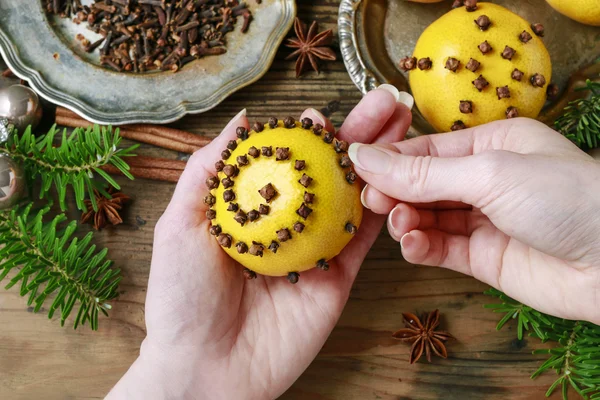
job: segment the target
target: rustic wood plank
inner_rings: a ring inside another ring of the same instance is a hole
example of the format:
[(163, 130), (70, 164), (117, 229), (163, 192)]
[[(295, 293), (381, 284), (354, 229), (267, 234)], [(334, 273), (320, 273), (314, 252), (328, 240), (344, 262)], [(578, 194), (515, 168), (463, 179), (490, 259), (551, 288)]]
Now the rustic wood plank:
[[(470, 399), (540, 399), (554, 377), (548, 374), (533, 382), (528, 377), (540, 362), (541, 357), (531, 355), (532, 349), (542, 346), (535, 340), (518, 341), (512, 324), (500, 333), (495, 331), (497, 316), (481, 306), (491, 300), (480, 293), (487, 287), (473, 279), (446, 270), (413, 266), (402, 260), (399, 247), (384, 231), (369, 254), (352, 290), (349, 302), (333, 333), (317, 358), (304, 374), (282, 398), (286, 400), (363, 399), (405, 400)], [(124, 278), (119, 299), (114, 305), (110, 318), (101, 318), (99, 332), (91, 332), (87, 327), (74, 331), (68, 327), (60, 328), (57, 320), (49, 321), (44, 312), (34, 315), (16, 290), (0, 291), (0, 399), (101, 399), (137, 356), (139, 346), (145, 335), (144, 304), (152, 247), (153, 231), (157, 221), (169, 201), (174, 185), (140, 180), (132, 182), (118, 178), (125, 192), (133, 196), (133, 202), (124, 215), (124, 225), (99, 232), (96, 243), (109, 248), (109, 255), (123, 271)], [(233, 95), (214, 109), (204, 114), (186, 117), (172, 126), (214, 137), (232, 116), (245, 106), (251, 119), (265, 120), (270, 116), (298, 115), (309, 106), (329, 114), (337, 127), (362, 97), (348, 77), (341, 60), (326, 65), (320, 75), (309, 73), (299, 80), (295, 80), (293, 62), (282, 60), (290, 52), (282, 47), (273, 66), (263, 79)], [(439, 308), (443, 314), (442, 325), (459, 339), (449, 344), (449, 359), (408, 365), (408, 346), (392, 339), (390, 334), (402, 326), (402, 311), (424, 312)], [(317, 19), (323, 28), (336, 28), (338, 0), (334, 0), (298, 1), (299, 14), (304, 20)], [(143, 145), (138, 153), (151, 156), (184, 159), (184, 155)], [(80, 218), (73, 208), (69, 213), (72, 218)]]

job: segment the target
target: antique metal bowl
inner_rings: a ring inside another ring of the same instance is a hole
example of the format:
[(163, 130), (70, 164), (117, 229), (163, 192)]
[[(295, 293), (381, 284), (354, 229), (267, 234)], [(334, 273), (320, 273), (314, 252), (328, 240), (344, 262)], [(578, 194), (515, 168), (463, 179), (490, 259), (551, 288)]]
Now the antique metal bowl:
[[(404, 0), (341, 0), (338, 22), (339, 26), (340, 46), (346, 67), (356, 86), (365, 94), (382, 83), (390, 83), (405, 91), (410, 91), (407, 74), (399, 69), (398, 63), (401, 58), (411, 54), (420, 35), (426, 27), (452, 8), (450, 0), (432, 4), (415, 3)], [(550, 124), (561, 112), (568, 101), (583, 95), (573, 89), (584, 84), (586, 79), (598, 79), (600, 72), (600, 64), (594, 63), (600, 55), (600, 28), (581, 24), (567, 18), (553, 10), (544, 0), (495, 0), (494, 3), (505, 6), (531, 22), (540, 22), (546, 26), (544, 41), (550, 53), (553, 64), (553, 82), (561, 88), (562, 97), (548, 104), (539, 119)], [(413, 122), (414, 134), (432, 133), (433, 129), (415, 108)]]
[(253, 15), (253, 20), (247, 33), (240, 33), (241, 23), (237, 24), (236, 29), (227, 36), (228, 45), (226, 54), (193, 61), (176, 73), (162, 72), (139, 74), (113, 72), (98, 65), (98, 55), (84, 53), (74, 36), (80, 32), (93, 41), (93, 33), (85, 28), (84, 24), (76, 25), (72, 21), (46, 15), (39, 0), (0, 0), (0, 52), (8, 66), (21, 78), (27, 80), (32, 88), (41, 96), (54, 103), (70, 109), (87, 119), (97, 123), (117, 125), (131, 123), (167, 123), (178, 119), (189, 113), (199, 113), (211, 109), (237, 90), (258, 80), (269, 68), (280, 44), (291, 27), (296, 13), (295, 0), (263, 0), (260, 5), (255, 2), (248, 3)]

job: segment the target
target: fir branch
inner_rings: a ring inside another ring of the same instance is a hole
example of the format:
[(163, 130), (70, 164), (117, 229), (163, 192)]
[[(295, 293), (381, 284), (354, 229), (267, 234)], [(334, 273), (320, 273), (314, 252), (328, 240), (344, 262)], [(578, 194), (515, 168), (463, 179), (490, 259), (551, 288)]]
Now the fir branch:
[(530, 335), (539, 338), (544, 342), (549, 341), (556, 342), (556, 346), (550, 349), (535, 350), (533, 354), (548, 354), (549, 358), (530, 377), (534, 379), (543, 373), (554, 369), (559, 377), (555, 380), (546, 393), (547, 398), (560, 387), (563, 399), (567, 400), (569, 387), (573, 388), (583, 399), (600, 399), (600, 327), (589, 322), (567, 320), (547, 315), (535, 310), (512, 299), (496, 289), (490, 289), (484, 293), (502, 300), (500, 304), (493, 304), (484, 306), (498, 313), (505, 313), (497, 326), (498, 331), (511, 319), (517, 319), (517, 336), (521, 340), (525, 331), (529, 331)]
[(555, 128), (561, 133), (576, 144), (580, 148), (592, 149), (600, 146), (600, 84), (587, 79), (586, 86), (577, 90), (590, 92), (589, 98), (582, 99), (571, 102), (565, 109), (565, 114), (558, 118), (555, 122)]
[[(138, 145), (123, 149), (118, 148), (121, 141), (118, 129), (113, 132), (110, 127), (100, 127), (96, 125), (87, 129), (77, 128), (70, 134), (63, 130), (61, 144), (54, 148), (54, 140), (61, 133), (54, 125), (47, 134), (35, 137), (28, 127), (20, 137), (14, 132), (0, 149), (22, 164), (24, 168), (28, 182), (32, 182), (37, 176), (41, 177), (41, 185), (40, 198), (47, 197), (52, 185), (57, 189), (60, 208), (66, 211), (66, 199), (67, 187), (72, 186), (74, 191), (77, 207), (81, 210), (86, 209), (84, 202), (86, 195), (91, 199), (94, 210), (98, 210), (94, 194), (94, 188), (110, 198), (103, 187), (108, 183), (117, 189), (121, 189), (117, 182), (99, 167), (106, 165), (112, 165), (129, 178), (134, 179), (122, 157), (133, 156), (132, 152)], [(103, 178), (97, 181), (96, 176)]]
[(64, 226), (63, 222), (68, 218), (62, 213), (48, 222), (42, 221), (51, 209), (46, 207), (36, 213), (32, 213), (33, 202), (27, 205), (0, 212), (0, 242), (4, 244), (0, 251), (0, 280), (4, 279), (12, 270), (17, 269), (17, 274), (7, 283), (6, 290), (20, 283), (20, 296), (28, 296), (28, 305), (35, 304), (33, 312), (38, 312), (48, 297), (55, 295), (47, 313), (50, 319), (58, 310), (62, 327), (77, 304), (78, 309), (74, 324), (75, 329), (89, 321), (92, 329), (97, 330), (99, 313), (107, 314), (111, 307), (108, 302), (117, 296), (117, 287), (121, 279), (120, 270), (111, 268), (112, 261), (106, 260), (107, 250), (96, 251), (96, 246), (90, 243), (93, 235), (90, 231), (82, 240), (73, 236), (78, 222), (72, 221)]

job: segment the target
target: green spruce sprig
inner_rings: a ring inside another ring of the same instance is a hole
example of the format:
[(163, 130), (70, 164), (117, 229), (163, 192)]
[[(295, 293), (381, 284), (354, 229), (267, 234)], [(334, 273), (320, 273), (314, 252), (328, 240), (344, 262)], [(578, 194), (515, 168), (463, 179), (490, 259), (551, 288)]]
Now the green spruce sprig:
[(555, 342), (556, 346), (550, 349), (535, 350), (533, 354), (546, 354), (550, 357), (530, 376), (534, 379), (543, 373), (553, 369), (559, 376), (549, 388), (546, 394), (547, 398), (560, 387), (563, 399), (567, 400), (569, 387), (573, 388), (582, 398), (595, 400), (600, 398), (600, 326), (588, 322), (567, 320), (547, 315), (516, 301), (495, 289), (490, 289), (484, 293), (502, 300), (500, 304), (493, 304), (484, 306), (504, 315), (496, 327), (499, 331), (510, 319), (517, 320), (517, 338), (522, 340), (524, 332), (529, 332), (530, 336), (536, 337), (545, 342), (550, 341)]
[(598, 83), (587, 80), (585, 87), (577, 89), (579, 91), (590, 91), (588, 98), (577, 100), (570, 103), (565, 109), (565, 113), (555, 121), (555, 128), (561, 133), (576, 144), (580, 148), (592, 149), (600, 146), (600, 83)]
[(98, 317), (100, 312), (106, 315), (111, 306), (108, 302), (117, 296), (117, 287), (121, 279), (120, 270), (111, 268), (112, 261), (106, 259), (107, 249), (96, 251), (96, 246), (91, 243), (93, 233), (90, 232), (81, 239), (73, 236), (76, 230), (77, 222), (73, 221), (63, 226), (67, 218), (63, 213), (48, 221), (43, 221), (50, 210), (48, 206), (37, 212), (32, 212), (33, 203), (0, 212), (0, 243), (4, 244), (0, 251), (0, 280), (4, 279), (13, 270), (18, 271), (5, 287), (8, 289), (20, 283), (20, 296), (28, 296), (28, 305), (34, 304), (34, 312), (38, 312), (48, 298), (54, 296), (48, 310), (48, 317), (52, 318), (56, 311), (60, 313), (61, 327), (75, 308), (79, 308), (74, 323), (74, 328), (89, 322), (93, 330), (98, 329)]
[[(133, 179), (128, 166), (122, 157), (133, 156), (132, 151), (136, 149), (138, 144), (122, 150), (118, 147), (121, 141), (117, 128), (114, 133), (110, 127), (100, 127), (96, 125), (86, 129), (76, 127), (70, 135), (65, 128), (61, 133), (54, 125), (46, 135), (34, 136), (28, 127), (22, 135), (12, 134), (0, 150), (7, 153), (24, 167), (28, 182), (33, 182), (37, 177), (41, 177), (41, 183), (40, 198), (47, 198), (52, 185), (57, 189), (59, 204), (62, 211), (66, 210), (66, 192), (70, 185), (73, 189), (77, 206), (81, 211), (85, 209), (84, 200), (87, 194), (92, 203), (93, 208), (97, 211), (97, 205), (94, 193), (94, 188), (110, 199), (110, 194), (104, 189), (107, 183), (120, 190), (118, 183), (99, 167), (109, 164), (117, 168), (129, 179)], [(55, 141), (59, 135), (62, 139), (59, 145), (55, 146)]]

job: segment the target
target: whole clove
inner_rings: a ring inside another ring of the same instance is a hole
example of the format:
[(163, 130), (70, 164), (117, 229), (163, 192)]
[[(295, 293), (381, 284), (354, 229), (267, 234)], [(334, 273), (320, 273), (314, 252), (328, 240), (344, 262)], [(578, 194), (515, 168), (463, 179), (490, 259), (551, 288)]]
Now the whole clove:
[(215, 204), (216, 200), (216, 199), (213, 195), (209, 194), (210, 195), (205, 196), (203, 200), (204, 204), (211, 206)]
[(527, 43), (533, 38), (531, 34), (525, 30), (519, 35), (519, 38), (522, 43)]
[(296, 222), (293, 227), (294, 231), (298, 233), (302, 233), (305, 227), (305, 225), (304, 224), (300, 222)]
[(253, 126), (252, 128), (253, 130), (254, 131), (258, 133), (263, 131), (264, 129), (264, 124), (258, 121), (256, 121)]
[(335, 146), (335, 151), (338, 153), (345, 153), (348, 151), (349, 147), (349, 143), (345, 141), (336, 141)]
[(472, 82), (476, 89), (480, 92), (486, 87), (490, 84), (489, 83), (481, 74), (479, 77)]
[(227, 177), (222, 180), (223, 187), (226, 189), (231, 187), (234, 186), (234, 182), (231, 178)]
[(248, 139), (249, 135), (249, 134), (248, 130), (244, 127), (238, 127), (236, 130), (236, 135), (239, 139), (244, 140)]
[(223, 233), (221, 233), (218, 237), (218, 242), (222, 247), (226, 248), (230, 248), (232, 244), (232, 239), (230, 235)]
[[(252, 280), (257, 278), (257, 274), (249, 269), (245, 268), (243, 271), (243, 273), (244, 277), (248, 280)], [(242, 251), (243, 249), (243, 253), (241, 252), (240, 251), (240, 247), (238, 247), (238, 253), (242, 254), (246, 253), (248, 250), (247, 245), (246, 245), (243, 243), (242, 243), (244, 247), (241, 248)]]
[(277, 147), (276, 150), (276, 161), (283, 161), (289, 159), (290, 153), (289, 149), (288, 147), (284, 148), (280, 147)]
[(459, 121), (455, 121), (453, 125), (451, 127), (451, 131), (456, 131), (466, 129), (466, 125), (462, 122), (464, 121), (457, 120)]
[(249, 254), (253, 255), (254, 256), (263, 257), (264, 250), (264, 246), (262, 244), (255, 242), (253, 242), (253, 243), (249, 250)]
[(302, 122), (302, 127), (305, 129), (310, 129), (313, 125), (313, 120), (307, 117), (303, 119), (302, 118), (301, 124)]
[(220, 225), (213, 225), (209, 230), (210, 234), (213, 236), (218, 236), (222, 231)]
[(230, 140), (227, 145), (227, 148), (232, 151), (236, 149), (237, 147), (237, 141), (235, 140)]
[(219, 184), (219, 180), (216, 176), (212, 176), (208, 178), (207, 177), (206, 184), (209, 189), (214, 189), (218, 188)]
[(228, 177), (233, 177), (236, 173), (236, 168), (234, 165), (228, 164), (223, 168), (223, 173)]
[(302, 203), (301, 207), (295, 212), (300, 216), (305, 219), (307, 219), (310, 214), (311, 214), (313, 210), (309, 207), (306, 204)]
[(273, 152), (272, 153), (272, 148), (270, 145), (269, 147), (263, 146), (261, 150), (263, 156), (268, 157), (272, 156)]
[(464, 0), (464, 4), (468, 12), (473, 12), (477, 10), (477, 0)]
[(277, 239), (281, 242), (285, 242), (291, 239), (291, 234), (287, 227), (276, 232), (277, 236)]
[(347, 222), (345, 226), (345, 231), (353, 235), (357, 233), (358, 228), (353, 224), (351, 222)]
[(270, 210), (270, 207), (268, 205), (260, 204), (259, 207), (259, 213), (262, 215), (268, 215)]
[(455, 58), (451, 57), (446, 61), (445, 68), (453, 72), (456, 72), (460, 65), (460, 61)]
[(352, 171), (351, 171), (346, 174), (346, 180), (349, 184), (353, 184), (356, 180), (359, 177)]
[(335, 135), (333, 133), (329, 132), (328, 132), (324, 135), (323, 140), (324, 142), (330, 144), (333, 142)]
[(513, 60), (512, 59), (516, 53), (516, 50), (515, 50), (509, 46), (505, 46), (505, 48), (501, 54), (502, 58), (509, 60)]
[(313, 126), (313, 133), (318, 136), (322, 134), (323, 128), (324, 127), (320, 124), (318, 123)]
[(259, 194), (268, 202), (270, 202), (277, 194), (277, 192), (271, 183), (269, 183), (259, 190)]
[(540, 37), (543, 37), (545, 33), (545, 29), (543, 25), (539, 23), (533, 23), (535, 24), (531, 24), (531, 28), (536, 35)]
[(274, 117), (270, 117), (268, 121), (268, 124), (271, 129), (273, 129), (278, 126), (278, 119)]
[(246, 213), (242, 210), (238, 210), (234, 217), (234, 220), (239, 223), (242, 227), (245, 224), (248, 219), (248, 217)]
[(252, 210), (247, 213), (248, 219), (248, 220), (252, 222), (260, 218), (260, 214), (259, 211), (255, 210)]
[(230, 203), (228, 206), (227, 211), (234, 212), (235, 212), (239, 209), (239, 205), (236, 203)]
[(490, 19), (487, 15), (481, 15), (475, 20), (474, 21), (481, 31), (485, 31), (488, 30), (492, 23)]
[(210, 209), (206, 211), (206, 217), (208, 220), (212, 220), (216, 218), (216, 211), (211, 209)]
[(546, 83), (546, 80), (544, 76), (538, 73), (535, 74), (530, 77), (530, 82), (533, 86), (542, 88)]
[(304, 202), (308, 204), (309, 204), (313, 203), (315, 195), (316, 194), (310, 193), (309, 193), (305, 191), (304, 196)]
[(466, 114), (472, 113), (473, 111), (473, 105), (471, 101), (463, 100), (465, 101), (460, 101), (459, 109), (461, 113)]
[(556, 99), (559, 93), (559, 89), (558, 85), (552, 83), (548, 85), (547, 90), (547, 98), (550, 100)]
[(519, 116), (518, 111), (516, 107), (511, 106), (507, 108), (506, 113), (506, 117), (507, 119), (516, 118)]
[(223, 160), (227, 160), (231, 155), (231, 152), (227, 149), (223, 151), (222, 150), (221, 156)]
[(525, 74), (521, 71), (515, 68), (512, 72), (511, 75), (512, 80), (521, 81)]
[(431, 69), (432, 65), (432, 62), (430, 58), (428, 57), (424, 58), (422, 58), (418, 60), (418, 68), (421, 70), (427, 70)]
[(296, 159), (294, 168), (299, 171), (304, 170), (306, 165), (305, 161), (303, 160), (297, 160)]
[(324, 271), (328, 271), (329, 269), (329, 265), (325, 259), (321, 259), (317, 261), (316, 267)]
[(298, 182), (303, 186), (306, 188), (307, 187), (312, 183), (313, 179), (309, 176), (305, 174), (304, 173)]
[[(48, 13), (57, 15), (63, 18), (73, 18), (74, 22), (80, 24), (85, 22), (90, 30), (102, 34), (103, 38), (90, 44), (88, 40), (84, 41), (84, 50), (91, 53), (100, 47), (101, 64), (116, 71), (132, 71), (138, 73), (153, 70), (177, 71), (187, 64), (201, 57), (224, 54), (226, 50), (225, 37), (229, 31), (233, 31), (239, 17), (243, 18), (240, 29), (242, 33), (247, 31), (252, 20), (252, 14), (245, 2), (238, 0), (217, 1), (211, 0), (94, 0), (88, 5), (83, 5), (80, 0), (42, 0), (43, 7)], [(111, 51), (121, 44), (125, 45), (123, 54)]]
[(346, 155), (343, 155), (340, 159), (339, 163), (342, 168), (348, 168), (348, 167), (352, 166), (352, 162), (350, 158)]
[(402, 59), (401, 58), (399, 65), (401, 69), (405, 72), (415, 69), (417, 65), (417, 61), (416, 57), (406, 57)]
[(288, 129), (291, 129), (296, 127), (296, 123), (294, 118), (290, 116), (289, 116), (285, 118), (283, 122), (284, 122), (284, 127)]
[(274, 241), (272, 241), (268, 248), (271, 251), (275, 254), (278, 250), (280, 246), (278, 242)]
[(463, 6), (464, 4), (464, 0), (454, 0), (454, 1), (451, 7), (452, 7), (452, 9), (458, 8)]
[(478, 46), (479, 49), (482, 54), (486, 54), (492, 51), (493, 49), (491, 45), (486, 40)]
[(233, 190), (229, 189), (229, 190), (224, 191), (223, 196), (224, 201), (226, 202), (230, 202), (234, 200), (236, 196)]
[(254, 158), (256, 158), (260, 156), (260, 151), (255, 147), (253, 146), (248, 149), (248, 154)]
[(496, 89), (498, 100), (500, 100), (506, 98), (510, 98), (510, 91), (507, 85), (503, 87), (497, 87)]
[(292, 284), (296, 284), (299, 280), (299, 274), (296, 272), (290, 272), (287, 277), (288, 281)]
[(470, 59), (466, 66), (466, 69), (470, 70), (472, 72), (476, 72), (479, 68), (481, 64), (476, 60), (472, 58), (470, 58)]
[(237, 163), (240, 167), (248, 165), (249, 161), (247, 156), (245, 155), (241, 155), (236, 158)]

